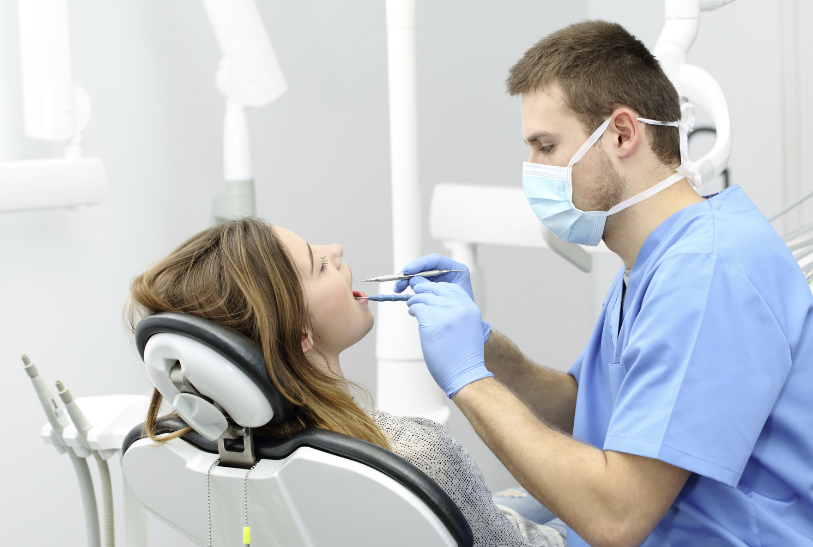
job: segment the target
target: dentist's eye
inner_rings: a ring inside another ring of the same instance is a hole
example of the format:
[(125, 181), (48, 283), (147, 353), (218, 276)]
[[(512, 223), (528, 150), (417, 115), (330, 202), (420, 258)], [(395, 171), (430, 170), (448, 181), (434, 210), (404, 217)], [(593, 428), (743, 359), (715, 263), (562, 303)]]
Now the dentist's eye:
[(546, 154), (550, 153), (553, 147), (553, 145), (548, 145), (550, 146), (544, 146), (538, 149), (538, 151), (543, 153)]
[(322, 271), (326, 270), (328, 265), (328, 261), (326, 256), (322, 256), (321, 259), (322, 265), (320, 269), (320, 271)]

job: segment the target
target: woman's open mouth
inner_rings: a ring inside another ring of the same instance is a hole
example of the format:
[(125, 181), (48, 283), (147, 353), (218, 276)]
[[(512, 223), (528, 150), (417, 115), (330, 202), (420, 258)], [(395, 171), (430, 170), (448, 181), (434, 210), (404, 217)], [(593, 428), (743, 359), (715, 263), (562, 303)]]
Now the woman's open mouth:
[(356, 290), (354, 290), (352, 291), (354, 298), (366, 298), (368, 295), (362, 291)]

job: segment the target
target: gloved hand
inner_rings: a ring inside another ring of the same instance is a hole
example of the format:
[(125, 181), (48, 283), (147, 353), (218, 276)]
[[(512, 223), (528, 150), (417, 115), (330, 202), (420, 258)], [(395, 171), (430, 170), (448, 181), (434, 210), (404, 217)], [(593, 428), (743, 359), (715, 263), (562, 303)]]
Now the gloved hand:
[(412, 287), (417, 294), (408, 300), (409, 313), (418, 319), (421, 344), (424, 357), (430, 372), (436, 382), (446, 393), (450, 399), (462, 388), (472, 382), (493, 375), (486, 368), (484, 362), (483, 322), (479, 308), (460, 286), (451, 283), (423, 282)]
[[(425, 279), (435, 282), (453, 283), (461, 287), (473, 301), (474, 300), (469, 270), (467, 266), (450, 258), (434, 253), (416, 259), (407, 264), (402, 270), (402, 273), (408, 275), (431, 270), (462, 270), (464, 271), (453, 272)], [(414, 290), (415, 283), (408, 280), (398, 280), (394, 286), (394, 292), (399, 293), (406, 289), (407, 286), (412, 286)]]
[[(394, 286), (394, 292), (401, 293), (410, 285), (414, 290), (417, 285), (428, 281), (438, 283), (452, 283), (462, 288), (473, 302), (474, 300), (469, 269), (466, 265), (436, 253), (421, 257), (412, 261), (402, 269), (402, 273), (409, 275), (424, 271), (437, 270), (462, 270), (428, 278), (417, 276), (413, 277), (408, 280), (398, 280)], [(483, 343), (488, 340), (492, 328), (490, 324), (484, 321), (482, 327)]]

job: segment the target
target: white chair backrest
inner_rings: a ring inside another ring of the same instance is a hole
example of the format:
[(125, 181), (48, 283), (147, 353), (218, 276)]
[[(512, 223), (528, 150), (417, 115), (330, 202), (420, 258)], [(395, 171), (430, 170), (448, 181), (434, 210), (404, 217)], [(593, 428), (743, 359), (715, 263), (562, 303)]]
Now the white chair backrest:
[[(261, 460), (247, 479), (248, 518), (252, 545), (288, 547), (417, 547), (453, 547), (459, 545), (438, 517), (412, 492), (388, 476), (363, 464), (307, 447), (301, 447), (285, 460)], [(127, 450), (123, 464), (124, 474), (133, 492), (145, 507), (166, 523), (201, 545), (208, 545), (207, 472), (217, 456), (199, 450), (178, 438), (157, 446), (153, 441), (143, 439), (136, 442)], [(213, 546), (241, 545), (244, 522), (244, 481), (247, 469), (216, 467), (212, 470), (210, 486)]]

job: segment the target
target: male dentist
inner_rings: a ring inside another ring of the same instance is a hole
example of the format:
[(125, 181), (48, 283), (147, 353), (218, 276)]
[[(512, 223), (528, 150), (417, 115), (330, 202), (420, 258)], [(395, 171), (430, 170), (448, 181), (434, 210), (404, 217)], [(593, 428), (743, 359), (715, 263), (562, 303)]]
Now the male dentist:
[[(509, 72), (508, 93), (521, 96), (522, 131), (530, 151), (521, 176), (527, 200), (541, 221), (562, 240), (593, 246), (601, 240), (625, 262), (609, 292), (588, 344), (566, 375), (536, 365), (484, 321), (473, 299), (468, 271), (409, 281), (417, 294), (408, 301), (410, 312), (418, 319), (423, 353), (432, 375), (514, 476), (534, 497), (568, 525), (568, 545), (619, 546), (813, 546), (813, 296), (794, 258), (765, 218), (737, 185), (709, 198), (698, 197), (699, 176), (686, 156), (686, 135), (692, 124), (693, 106), (680, 104), (676, 91), (646, 47), (617, 24), (589, 20), (564, 28), (536, 43)], [(404, 273), (463, 266), (437, 254), (408, 263)], [(755, 108), (751, 123), (760, 123)]]

